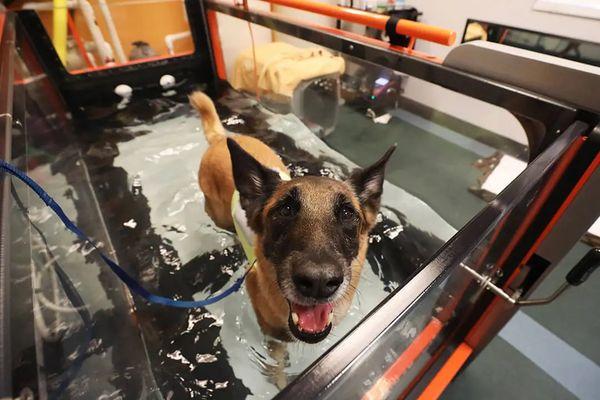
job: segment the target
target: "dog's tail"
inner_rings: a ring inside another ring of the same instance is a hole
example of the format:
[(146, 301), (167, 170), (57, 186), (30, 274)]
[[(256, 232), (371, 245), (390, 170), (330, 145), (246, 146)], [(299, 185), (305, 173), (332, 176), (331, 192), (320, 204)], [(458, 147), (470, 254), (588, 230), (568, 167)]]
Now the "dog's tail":
[(213, 102), (207, 95), (200, 91), (194, 91), (189, 97), (190, 104), (198, 111), (201, 117), (203, 127), (205, 136), (209, 144), (212, 144), (226, 137), (226, 132), (221, 122), (217, 113)]

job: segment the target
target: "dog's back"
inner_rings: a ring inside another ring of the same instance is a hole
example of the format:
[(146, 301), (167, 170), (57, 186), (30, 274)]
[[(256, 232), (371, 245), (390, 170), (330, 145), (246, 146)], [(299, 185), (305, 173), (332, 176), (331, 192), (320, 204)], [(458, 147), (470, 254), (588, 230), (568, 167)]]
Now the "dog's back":
[(206, 94), (196, 91), (189, 96), (190, 103), (199, 113), (201, 117), (204, 133), (209, 146), (202, 158), (199, 173), (199, 185), (205, 196), (205, 210), (217, 226), (226, 229), (233, 229), (233, 221), (231, 213), (231, 202), (235, 187), (230, 156), (225, 139), (229, 136), (251, 155), (263, 165), (269, 168), (280, 171), (288, 171), (277, 154), (269, 147), (259, 140), (249, 136), (227, 133), (220, 120), (213, 102)]

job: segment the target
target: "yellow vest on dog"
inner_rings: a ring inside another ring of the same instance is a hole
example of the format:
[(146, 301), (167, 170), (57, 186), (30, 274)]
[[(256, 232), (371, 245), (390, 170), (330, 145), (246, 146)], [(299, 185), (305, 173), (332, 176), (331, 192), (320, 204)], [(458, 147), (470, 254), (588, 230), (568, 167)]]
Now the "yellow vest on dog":
[[(232, 197), (231, 206), (231, 210), (236, 234), (242, 246), (249, 264), (249, 266), (256, 261), (254, 250), (255, 234), (248, 225), (246, 214), (241, 205), (239, 192), (235, 190)], [(281, 179), (287, 181), (291, 179), (291, 178), (287, 172), (277, 171), (279, 174)]]

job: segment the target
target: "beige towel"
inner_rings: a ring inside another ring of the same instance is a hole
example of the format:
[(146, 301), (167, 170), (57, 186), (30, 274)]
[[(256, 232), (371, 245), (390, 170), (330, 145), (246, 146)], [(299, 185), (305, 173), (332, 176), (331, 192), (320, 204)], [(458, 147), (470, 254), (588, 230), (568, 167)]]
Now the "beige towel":
[[(258, 88), (261, 93), (271, 93), (284, 96), (291, 97), (295, 88), (301, 81), (336, 73), (343, 73), (345, 69), (344, 59), (319, 48), (299, 48), (283, 42), (273, 42), (256, 47), (256, 59), (258, 74)], [(236, 60), (232, 78), (230, 82), (235, 89), (254, 92), (256, 88), (252, 47), (240, 54)]]

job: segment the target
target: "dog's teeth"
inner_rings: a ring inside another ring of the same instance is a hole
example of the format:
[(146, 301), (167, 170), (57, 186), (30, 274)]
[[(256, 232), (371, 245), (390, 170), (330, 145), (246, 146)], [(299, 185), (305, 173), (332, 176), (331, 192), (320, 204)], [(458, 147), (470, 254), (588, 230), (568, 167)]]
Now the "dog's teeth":
[(297, 314), (294, 312), (292, 312), (291, 317), (292, 315), (292, 319), (295, 325), (296, 324), (297, 326), (299, 318)]
[(333, 312), (331, 312), (328, 317), (328, 324), (331, 324), (333, 320)]

